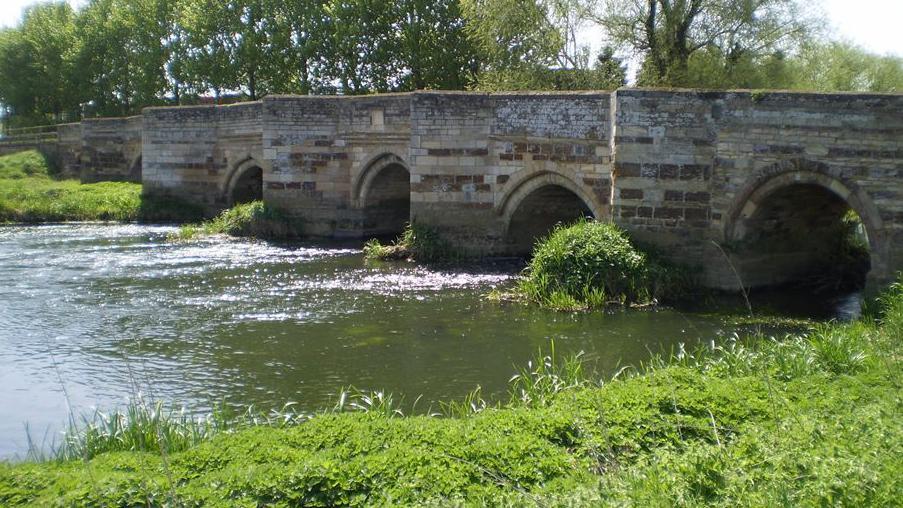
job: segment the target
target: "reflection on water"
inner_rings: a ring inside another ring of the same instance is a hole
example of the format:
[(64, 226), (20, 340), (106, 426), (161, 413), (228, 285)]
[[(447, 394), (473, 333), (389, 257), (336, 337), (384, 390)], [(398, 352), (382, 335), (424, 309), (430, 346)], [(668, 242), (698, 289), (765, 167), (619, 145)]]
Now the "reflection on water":
[(501, 305), (484, 301), (481, 295), (510, 280), (517, 269), (503, 267), (445, 270), (406, 265), (367, 265), (357, 249), (276, 245), (220, 239), (188, 243), (166, 243), (165, 237), (172, 227), (71, 225), (63, 226), (0, 228), (0, 457), (25, 452), (25, 421), (39, 440), (46, 429), (55, 434), (68, 415), (67, 402), (76, 413), (117, 406), (136, 393), (185, 404), (200, 412), (223, 400), (270, 409), (292, 400), (308, 411), (328, 405), (342, 386), (387, 390), (411, 400), (422, 394), (425, 404), (465, 394), (479, 383), (487, 394), (502, 394), (515, 365), (522, 365), (553, 337), (559, 350), (585, 350), (601, 372), (612, 372), (620, 365), (639, 362), (653, 352), (733, 332), (720, 319), (670, 311), (561, 314), (518, 305)]

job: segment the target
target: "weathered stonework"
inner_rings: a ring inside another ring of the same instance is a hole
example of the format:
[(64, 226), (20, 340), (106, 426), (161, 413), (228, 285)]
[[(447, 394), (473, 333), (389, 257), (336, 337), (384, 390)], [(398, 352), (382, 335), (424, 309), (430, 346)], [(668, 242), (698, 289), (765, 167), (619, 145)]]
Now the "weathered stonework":
[[(523, 252), (556, 222), (586, 215), (615, 222), (677, 260), (696, 266), (707, 285), (726, 288), (738, 286), (735, 268), (748, 286), (775, 283), (821, 256), (831, 226), (850, 207), (863, 219), (871, 246), (873, 278), (884, 281), (903, 268), (903, 95), (624, 89), (613, 92), (499, 93), (422, 92), (360, 97), (271, 96), (257, 102), (226, 106), (149, 108), (137, 119), (97, 120), (59, 128), (58, 150), (65, 165), (95, 169), (97, 178), (113, 178), (140, 159), (146, 194), (177, 196), (205, 206), (212, 213), (248, 196), (256, 184), (258, 196), (303, 220), (311, 235), (364, 237), (394, 232), (408, 219), (428, 224), (472, 253), (496, 255)], [(134, 132), (142, 132), (139, 151)]]

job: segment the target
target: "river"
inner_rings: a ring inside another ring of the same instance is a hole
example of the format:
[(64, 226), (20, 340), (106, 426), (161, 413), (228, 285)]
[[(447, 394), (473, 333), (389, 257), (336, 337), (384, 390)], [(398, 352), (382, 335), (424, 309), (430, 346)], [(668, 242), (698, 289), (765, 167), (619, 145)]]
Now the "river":
[(462, 396), (480, 384), (485, 395), (501, 397), (513, 372), (554, 339), (558, 351), (583, 351), (600, 376), (648, 358), (650, 354), (727, 335), (739, 330), (723, 317), (674, 310), (558, 313), (518, 304), (501, 304), (484, 299), (491, 289), (511, 283), (518, 269), (501, 263), (449, 270), (406, 264), (367, 264), (358, 249), (339, 246), (283, 246), (218, 238), (187, 243), (166, 242), (166, 235), (174, 228), (130, 225), (64, 225), (0, 228), (0, 458), (21, 457), (27, 451), (26, 424), (33, 440), (46, 445), (57, 438), (69, 415), (119, 407), (137, 394), (203, 412), (224, 401), (237, 407), (278, 408), (289, 401), (310, 412), (333, 404), (341, 387), (385, 390), (410, 402), (420, 396), (419, 408)]

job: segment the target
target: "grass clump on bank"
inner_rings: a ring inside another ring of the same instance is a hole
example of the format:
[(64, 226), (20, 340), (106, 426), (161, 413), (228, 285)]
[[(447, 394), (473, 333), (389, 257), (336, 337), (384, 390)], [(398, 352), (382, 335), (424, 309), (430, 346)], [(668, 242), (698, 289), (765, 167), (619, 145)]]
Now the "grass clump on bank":
[(436, 231), (426, 226), (414, 222), (406, 225), (402, 234), (393, 244), (383, 245), (376, 239), (372, 239), (365, 244), (364, 249), (365, 257), (370, 260), (393, 261), (403, 260), (423, 262), (450, 262), (462, 259), (462, 253), (439, 235)]
[[(448, 405), (446, 417), (418, 416), (401, 417), (390, 396), (361, 394), (353, 402), (343, 397), (339, 407), (282, 425), (279, 421), (247, 422), (172, 448), (165, 440), (121, 439), (116, 431), (79, 459), (0, 465), (0, 505), (129, 506), (133, 505), (248, 506), (492, 505), (497, 506), (897, 506), (903, 486), (903, 429), (899, 424), (903, 317), (903, 284), (898, 283), (884, 297), (878, 319), (826, 325), (808, 334), (777, 339), (733, 340), (653, 359), (640, 370), (626, 370), (605, 383), (583, 371), (580, 357), (559, 358), (554, 352), (537, 359), (513, 378), (508, 403), (485, 402), (476, 391), (462, 402)], [(166, 436), (155, 422), (129, 435)]]
[(560, 225), (536, 245), (532, 258), (518, 287), (519, 291), (531, 300), (547, 307), (565, 310), (596, 308), (611, 304), (648, 304), (660, 299), (680, 296), (691, 284), (685, 271), (638, 249), (623, 230), (613, 224), (587, 220), (582, 220), (570, 225)]
[(301, 227), (298, 222), (289, 218), (279, 210), (261, 201), (254, 201), (249, 203), (239, 204), (230, 209), (224, 211), (214, 219), (198, 224), (185, 225), (177, 232), (170, 236), (170, 240), (191, 240), (202, 236), (223, 235), (270, 240), (288, 240), (300, 238), (301, 234)]
[(179, 202), (155, 200), (142, 196), (142, 186), (136, 183), (116, 182), (106, 182), (83, 184), (76, 180), (58, 179), (44, 156), (36, 151), (32, 150), (0, 157), (0, 223), (30, 223), (84, 221), (177, 221), (196, 218), (202, 213), (198, 208)]

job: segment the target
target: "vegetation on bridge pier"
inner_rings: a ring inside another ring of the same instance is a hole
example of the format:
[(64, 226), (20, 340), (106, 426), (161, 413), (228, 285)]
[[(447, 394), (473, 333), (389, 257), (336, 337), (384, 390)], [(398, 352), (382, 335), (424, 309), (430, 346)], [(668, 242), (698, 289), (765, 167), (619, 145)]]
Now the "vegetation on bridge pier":
[(372, 239), (365, 244), (364, 251), (365, 257), (369, 260), (390, 261), (407, 260), (427, 263), (432, 262), (448, 262), (462, 259), (463, 255), (460, 249), (456, 249), (451, 243), (441, 237), (438, 232), (421, 224), (411, 223), (406, 225), (403, 232), (396, 241), (385, 246), (376, 239)]
[(170, 240), (191, 240), (202, 236), (223, 235), (238, 237), (254, 238), (264, 240), (289, 240), (301, 238), (302, 228), (299, 222), (288, 217), (279, 210), (261, 201), (252, 202), (240, 204), (224, 211), (213, 219), (201, 223), (182, 226), (179, 231), (170, 235)]
[(647, 304), (663, 299), (676, 299), (692, 287), (693, 282), (686, 269), (670, 263), (636, 246), (624, 231), (614, 224), (588, 220), (582, 220), (570, 225), (560, 225), (536, 244), (531, 261), (517, 287), (517, 292), (528, 299), (541, 305), (561, 310), (576, 310), (602, 307), (612, 304)]

